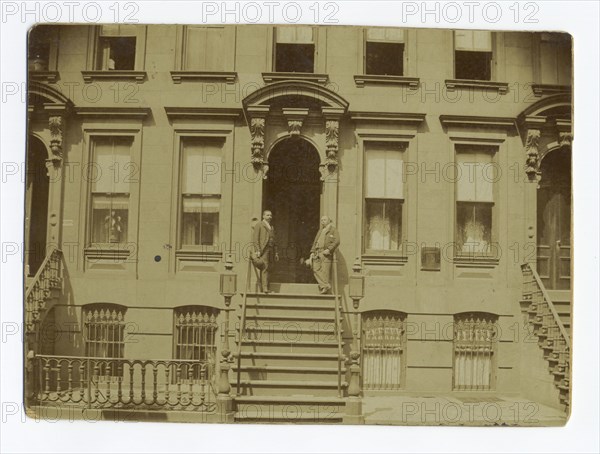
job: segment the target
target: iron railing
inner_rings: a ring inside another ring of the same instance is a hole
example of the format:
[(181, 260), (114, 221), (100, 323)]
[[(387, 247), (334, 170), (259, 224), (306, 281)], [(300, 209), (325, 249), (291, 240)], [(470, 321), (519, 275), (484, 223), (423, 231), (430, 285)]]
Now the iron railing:
[(52, 292), (56, 290), (60, 290), (62, 285), (62, 276), (61, 261), (62, 253), (58, 248), (53, 248), (45, 258), (38, 270), (32, 282), (25, 292), (25, 320), (27, 332), (34, 332), (36, 323), (40, 321), (40, 315), (45, 310), (47, 300), (52, 296)]
[[(250, 258), (248, 260), (247, 278), (246, 281), (246, 288), (243, 299), (242, 306), (241, 317), (238, 342), (237, 361), (237, 379), (236, 392), (239, 396), (241, 388), (241, 356), (242, 344), (245, 333), (245, 323), (247, 307), (247, 299), (250, 288), (251, 271), (252, 265)], [(261, 279), (260, 278), (257, 273), (257, 279)]]
[(170, 359), (157, 360), (43, 355), (36, 355), (34, 365), (36, 372), (36, 400), (40, 405), (59, 404), (79, 405), (85, 408), (118, 408), (153, 410), (188, 410), (212, 412), (216, 409), (215, 364), (207, 361)]
[(571, 339), (558, 314), (538, 274), (528, 263), (522, 265), (523, 281), (523, 301), (529, 304), (527, 311), (529, 320), (539, 340), (540, 345), (544, 351), (544, 356), (550, 365), (550, 372), (555, 376), (555, 383), (560, 392), (561, 402), (569, 407), (570, 402), (570, 376), (571, 358), (570, 353)]
[(337, 258), (336, 252), (334, 252), (332, 257), (333, 263), (332, 262), (333, 272), (333, 292), (335, 299), (335, 318), (338, 349), (338, 396), (343, 397), (342, 388), (342, 364), (345, 360), (342, 343), (342, 329), (343, 331), (342, 323), (340, 303), (338, 288), (339, 286), (338, 281)]

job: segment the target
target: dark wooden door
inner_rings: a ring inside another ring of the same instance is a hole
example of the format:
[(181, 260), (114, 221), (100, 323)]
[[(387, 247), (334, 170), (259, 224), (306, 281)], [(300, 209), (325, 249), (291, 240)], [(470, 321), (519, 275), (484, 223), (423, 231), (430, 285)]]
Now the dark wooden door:
[(538, 225), (537, 266), (539, 275), (547, 289), (561, 290), (570, 289), (571, 271), (571, 159), (570, 152), (563, 150), (556, 150), (544, 158), (541, 169), (542, 173), (537, 201), (538, 207)]
[(270, 154), (268, 179), (265, 181), (263, 209), (272, 210), (280, 261), (272, 266), (272, 282), (287, 283), (305, 283), (314, 282), (312, 272), (301, 264), (301, 259), (307, 258), (319, 227), (321, 188), (318, 152), (305, 140), (295, 138), (280, 142)]

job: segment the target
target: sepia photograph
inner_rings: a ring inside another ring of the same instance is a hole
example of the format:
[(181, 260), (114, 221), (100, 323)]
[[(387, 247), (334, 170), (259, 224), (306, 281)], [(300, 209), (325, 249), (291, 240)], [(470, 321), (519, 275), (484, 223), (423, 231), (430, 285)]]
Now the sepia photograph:
[(62, 2), (25, 0), (1, 2), (1, 162), (0, 451), (8, 453), (325, 452), (595, 452), (598, 448), (598, 251), (598, 25), (600, 5), (593, 2), (332, 1)]
[(25, 401), (28, 414), (178, 422), (563, 426), (569, 417), (571, 396), (572, 275), (571, 168), (572, 143), (572, 38), (568, 33), (298, 25), (38, 25), (29, 30), (28, 47), (26, 192), (25, 201)]

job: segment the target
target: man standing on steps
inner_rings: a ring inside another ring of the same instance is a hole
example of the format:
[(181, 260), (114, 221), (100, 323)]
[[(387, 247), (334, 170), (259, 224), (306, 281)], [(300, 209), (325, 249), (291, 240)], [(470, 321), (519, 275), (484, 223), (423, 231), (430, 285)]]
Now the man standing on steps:
[(320, 221), (320, 228), (315, 238), (311, 251), (311, 256), (306, 262), (306, 266), (311, 266), (321, 294), (327, 294), (331, 289), (331, 270), (334, 253), (340, 243), (339, 233), (328, 216), (323, 216)]
[(276, 248), (274, 229), (272, 225), (272, 212), (266, 209), (263, 213), (263, 217), (262, 221), (256, 224), (253, 229), (253, 241), (255, 253), (255, 258), (254, 262), (256, 267), (260, 270), (260, 288), (263, 293), (270, 293), (269, 286), (270, 267), (272, 266), (273, 260), (278, 262), (279, 258)]

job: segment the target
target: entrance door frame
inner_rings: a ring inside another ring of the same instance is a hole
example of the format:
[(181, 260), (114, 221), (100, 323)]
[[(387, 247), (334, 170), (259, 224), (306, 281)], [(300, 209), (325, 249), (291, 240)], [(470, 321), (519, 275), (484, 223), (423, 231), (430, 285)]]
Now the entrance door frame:
[[(548, 276), (543, 276), (540, 272), (539, 266), (540, 252), (540, 226), (536, 224), (536, 268), (540, 278), (547, 281), (553, 287), (547, 286), (547, 290), (568, 290), (572, 289), (572, 263), (570, 263), (571, 271), (569, 275), (569, 287), (566, 289), (554, 288), (554, 285), (558, 283), (561, 278), (560, 274), (561, 266), (561, 254), (555, 250), (551, 250), (556, 247), (556, 243), (548, 245), (550, 249), (548, 257), (543, 257), (548, 259)], [(539, 167), (541, 171), (544, 160), (549, 157), (556, 156), (557, 153), (563, 153), (568, 154), (571, 160), (571, 173), (572, 171), (572, 156), (571, 145), (565, 145), (561, 146), (557, 141), (548, 145), (540, 160)], [(569, 228), (569, 233), (571, 240), (568, 247), (569, 251), (570, 261), (572, 261), (572, 255), (573, 243), (572, 239), (573, 233), (573, 217), (571, 212), (571, 224)], [(539, 192), (536, 193), (536, 217), (543, 208), (539, 202)], [(570, 206), (572, 209), (572, 192), (573, 188), (572, 179), (572, 173), (571, 174), (570, 196), (571, 200)], [(539, 182), (543, 181), (544, 175), (542, 172)], [(565, 248), (559, 244), (558, 248)]]
[[(322, 153), (320, 153), (316, 143), (307, 136), (299, 134), (292, 137), (290, 134), (276, 138), (271, 144), (266, 155), (267, 161), (269, 165), (271, 176), (274, 172), (274, 168), (271, 164), (271, 159), (272, 153), (280, 147), (285, 147), (284, 143), (291, 140), (296, 141), (303, 141), (314, 150), (317, 154), (316, 158), (317, 162), (315, 170), (316, 174), (320, 175), (320, 170), (319, 166), (322, 161)], [(262, 187), (261, 191), (262, 195), (261, 206), (261, 217), (263, 211), (268, 209), (272, 211), (275, 207), (272, 205), (266, 205), (266, 201), (268, 196), (267, 189), (269, 178), (262, 180)], [(320, 188), (319, 199), (318, 219), (324, 215), (325, 190), (326, 186), (324, 180), (318, 179), (322, 184)], [(288, 260), (291, 258), (286, 254), (281, 256), (284, 249), (280, 246), (280, 260)], [(277, 226), (279, 216), (277, 211), (273, 211), (274, 221), (274, 225)], [(276, 151), (279, 153), (290, 152), (283, 149)], [(314, 226), (316, 231), (318, 228), (318, 220), (317, 220)], [(279, 231), (281, 236), (281, 229), (275, 231)], [(286, 247), (285, 252), (289, 252)], [(337, 214), (337, 206), (335, 210)], [(307, 259), (307, 256), (302, 257)], [(298, 274), (295, 278), (298, 279)]]
[[(49, 240), (49, 227), (48, 223), (49, 217), (50, 193), (50, 177), (48, 173), (46, 164), (48, 152), (48, 146), (45, 142), (38, 134), (30, 132), (28, 136), (26, 161), (28, 162), (26, 169), (25, 187), (26, 197), (25, 226), (24, 239), (26, 247), (25, 262), (25, 270), (28, 277), (35, 275), (38, 269), (32, 269), (30, 259), (33, 254), (43, 254), (36, 262), (38, 266), (42, 263), (45, 256)], [(37, 213), (34, 213), (34, 197), (39, 196), (40, 192), (40, 185), (46, 185), (41, 194), (45, 194), (46, 200), (39, 203), (45, 203), (46, 211), (44, 218), (37, 218)], [(31, 228), (33, 220), (44, 223), (44, 238), (36, 238), (35, 244), (32, 244)], [(28, 183), (31, 183), (31, 188), (28, 193)], [(30, 163), (34, 169), (29, 168)], [(39, 147), (37, 152), (33, 151)], [(32, 153), (36, 153), (35, 157)]]
[[(338, 171), (330, 173), (322, 180), (323, 186), (320, 201), (320, 217), (325, 215), (330, 217), (335, 224), (337, 224), (338, 216)], [(302, 139), (310, 143), (318, 153), (321, 162), (325, 162), (325, 133), (321, 131), (323, 120), (320, 116), (317, 121), (307, 121), (303, 127), (303, 132), (297, 136)], [(270, 115), (267, 124), (265, 139), (265, 158), (268, 163), (271, 153), (278, 144), (291, 137), (286, 126), (282, 121), (278, 121)], [(252, 211), (260, 220), (263, 210), (264, 192), (264, 178), (257, 177), (253, 181)], [(267, 173), (266, 179), (270, 178)]]

